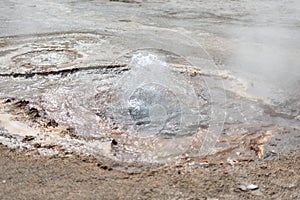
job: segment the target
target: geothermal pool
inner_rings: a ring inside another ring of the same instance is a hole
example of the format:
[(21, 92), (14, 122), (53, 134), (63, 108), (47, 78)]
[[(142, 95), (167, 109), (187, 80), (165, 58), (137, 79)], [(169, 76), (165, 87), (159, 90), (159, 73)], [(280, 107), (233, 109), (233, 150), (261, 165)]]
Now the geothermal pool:
[[(52, 155), (67, 156), (88, 154), (99, 159), (106, 159), (113, 166), (124, 170), (131, 169), (137, 170), (142, 165), (162, 165), (186, 162), (191, 164), (200, 163), (204, 160), (211, 162), (240, 162), (256, 159), (276, 159), (279, 155), (299, 150), (300, 91), (299, 84), (299, 42), (297, 14), (289, 4), (283, 6), (278, 1), (268, 5), (262, 2), (250, 3), (239, 1), (223, 3), (224, 9), (216, 8), (217, 0), (206, 4), (193, 0), (189, 6), (176, 1), (162, 2), (134, 1), (122, 2), (96, 1), (51, 2), (35, 1), (11, 1), (2, 3), (0, 49), (0, 95), (1, 101), (0, 142), (14, 148), (28, 149), (46, 156)], [(272, 18), (272, 10), (280, 9), (285, 8), (280, 14), (281, 18)], [(7, 8), (23, 10), (23, 16), (8, 12)], [(136, 163), (129, 167), (127, 163)]]

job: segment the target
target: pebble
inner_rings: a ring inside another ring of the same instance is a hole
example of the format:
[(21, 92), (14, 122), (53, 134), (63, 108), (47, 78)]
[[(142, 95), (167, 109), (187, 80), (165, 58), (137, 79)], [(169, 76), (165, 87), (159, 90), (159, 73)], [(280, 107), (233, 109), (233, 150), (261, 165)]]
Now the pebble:
[(247, 187), (243, 185), (242, 185), (238, 187), (240, 190), (245, 191), (247, 190)]
[(255, 190), (259, 188), (257, 185), (251, 184), (247, 186), (247, 189), (251, 190)]
[(250, 184), (246, 186), (245, 185), (241, 185), (238, 187), (241, 191), (256, 190), (259, 188), (258, 186), (253, 184)]
[(5, 184), (6, 184), (7, 181), (6, 180), (2, 180), (2, 183)]

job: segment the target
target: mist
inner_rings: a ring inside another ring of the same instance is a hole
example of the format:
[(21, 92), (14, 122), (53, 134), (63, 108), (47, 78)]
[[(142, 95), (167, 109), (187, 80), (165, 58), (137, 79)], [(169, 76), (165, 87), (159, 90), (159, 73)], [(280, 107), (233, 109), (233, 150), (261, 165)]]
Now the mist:
[(280, 89), (299, 93), (300, 75), (300, 43), (299, 24), (300, 2), (292, 1), (286, 2), (268, 1), (256, 8), (254, 13), (252, 13), (253, 21), (245, 26), (238, 28), (234, 28), (231, 33), (237, 41), (235, 44), (233, 56), (230, 58), (233, 70), (245, 76), (251, 83), (252, 88), (249, 89), (255, 92), (256, 95), (261, 95), (269, 97), (273, 96), (272, 91)]

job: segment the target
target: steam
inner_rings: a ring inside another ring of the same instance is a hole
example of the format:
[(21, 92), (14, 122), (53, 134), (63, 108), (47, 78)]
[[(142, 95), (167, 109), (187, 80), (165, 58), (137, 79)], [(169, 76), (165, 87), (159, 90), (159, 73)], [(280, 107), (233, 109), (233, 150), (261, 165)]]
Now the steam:
[(248, 80), (252, 83), (252, 89), (258, 96), (262, 95), (265, 97), (272, 97), (274, 90), (280, 89), (284, 90), (288, 89), (299, 93), (295, 86), (300, 84), (300, 38), (299, 25), (300, 1), (268, 1), (267, 3), (261, 2), (252, 16), (254, 21), (246, 26), (232, 32), (237, 39), (233, 57), (231, 59), (234, 66), (234, 70), (246, 76)]

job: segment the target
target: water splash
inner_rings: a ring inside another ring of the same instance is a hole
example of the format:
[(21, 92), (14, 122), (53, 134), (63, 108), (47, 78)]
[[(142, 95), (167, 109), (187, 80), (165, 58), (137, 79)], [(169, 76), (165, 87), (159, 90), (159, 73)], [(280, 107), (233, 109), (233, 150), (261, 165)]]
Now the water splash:
[[(191, 82), (190, 77), (187, 73), (188, 70), (179, 72), (172, 68), (173, 63), (167, 62), (168, 57), (176, 55), (168, 52), (153, 50), (139, 50), (123, 57), (131, 57), (129, 64), (130, 71), (121, 78), (116, 85), (115, 90), (117, 94), (114, 98), (114, 103), (112, 104), (113, 112), (113, 118), (120, 124), (124, 124), (128, 130), (139, 132), (139, 137), (149, 137), (157, 135), (167, 138), (177, 137), (194, 134), (198, 128), (201, 115), (200, 114), (199, 100)], [(182, 58), (182, 62), (185, 62)]]

